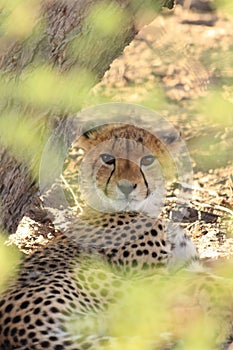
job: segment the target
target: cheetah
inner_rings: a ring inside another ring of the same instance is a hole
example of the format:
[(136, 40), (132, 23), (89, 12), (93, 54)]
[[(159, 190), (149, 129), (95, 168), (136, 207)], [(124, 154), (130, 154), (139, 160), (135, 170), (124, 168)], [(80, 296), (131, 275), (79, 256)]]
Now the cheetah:
[[(74, 350), (95, 349), (109, 342), (108, 322), (105, 315), (109, 305), (116, 304), (121, 295), (130, 291), (129, 277), (135, 280), (143, 280), (167, 270), (167, 266), (183, 265), (198, 259), (196, 250), (190, 239), (180, 231), (167, 232), (163, 221), (157, 218), (157, 208), (160, 204), (160, 190), (163, 185), (161, 181), (161, 168), (165, 165), (164, 175), (168, 177), (173, 166), (169, 162), (166, 147), (153, 135), (148, 131), (130, 124), (116, 123), (92, 129), (81, 135), (77, 141), (77, 145), (82, 151), (82, 160), (79, 165), (79, 178), (80, 200), (83, 204), (83, 211), (64, 232), (45, 247), (24, 258), (20, 266), (17, 279), (11, 283), (0, 298), (0, 349), (37, 350), (47, 349), (56, 350)], [(67, 325), (73, 317), (77, 319), (75, 333), (71, 332)], [(88, 331), (89, 322), (84, 321), (89, 317), (98, 325)]]

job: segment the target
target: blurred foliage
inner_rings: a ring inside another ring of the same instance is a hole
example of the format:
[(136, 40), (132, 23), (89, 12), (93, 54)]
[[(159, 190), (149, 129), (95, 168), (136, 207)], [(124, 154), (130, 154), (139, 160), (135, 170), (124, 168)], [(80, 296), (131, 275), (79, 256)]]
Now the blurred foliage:
[[(27, 116), (24, 114), (17, 113), (16, 111), (10, 110), (9, 112), (5, 111), (2, 115), (0, 119), (0, 128), (1, 134), (0, 145), (2, 144), (10, 149), (15, 158), (27, 164), (31, 169), (33, 177), (38, 178), (38, 168), (41, 154), (43, 150), (45, 140), (49, 136), (45, 131), (42, 136), (40, 131), (36, 129), (35, 121), (31, 116)], [(32, 164), (34, 166), (31, 168)]]
[[(107, 336), (111, 341), (111, 346), (106, 345), (106, 349), (149, 350), (161, 349), (192, 350), (211, 350), (216, 349), (216, 344), (221, 344), (225, 339), (229, 331), (227, 323), (227, 308), (231, 306), (225, 295), (232, 289), (229, 283), (226, 287), (226, 280), (217, 277), (212, 280), (205, 274), (183, 272), (176, 274), (154, 275), (128, 280), (118, 275), (123, 292), (115, 304), (105, 304), (107, 310), (96, 314), (88, 312), (84, 315), (73, 316), (73, 320), (69, 327), (74, 336), (80, 334), (88, 340), (88, 336), (94, 335), (92, 339)], [(105, 290), (108, 282), (109, 294), (113, 293), (111, 282), (105, 280)], [(224, 278), (228, 277), (225, 269), (220, 273), (224, 273)], [(88, 284), (84, 287), (89, 289)]]
[(229, 90), (218, 89), (211, 90), (204, 96), (198, 99), (193, 105), (194, 113), (203, 121), (203, 125), (206, 125), (209, 130), (210, 131), (201, 133), (196, 137), (189, 141), (189, 150), (198, 166), (203, 170), (214, 169), (219, 167), (223, 167), (232, 163), (232, 153), (233, 141), (232, 136), (233, 128), (233, 107)]
[(200, 113), (203, 114), (208, 122), (215, 124), (218, 124), (224, 126), (233, 126), (233, 107), (232, 103), (225, 98), (224, 99), (224, 94), (222, 90), (217, 90), (213, 91), (210, 91), (205, 97), (200, 99), (198, 102), (198, 106), (197, 108)]
[(0, 29), (2, 33), (8, 38), (20, 39), (24, 39), (30, 35), (34, 28), (38, 19), (38, 0), (11, 0), (13, 1), (2, 0), (0, 4), (1, 18), (1, 25)]
[(19, 81), (17, 85), (10, 81), (8, 86), (11, 96), (25, 104), (30, 104), (36, 108), (44, 110), (48, 110), (55, 105), (55, 109), (63, 113), (68, 110), (70, 114), (78, 111), (81, 107), (88, 91), (94, 82), (94, 78), (92, 74), (86, 70), (82, 69), (72, 69), (67, 72), (62, 73), (49, 66), (43, 65), (36, 68), (31, 72), (24, 71), (25, 78)]
[(202, 61), (206, 67), (209, 67), (209, 69), (213, 70), (214, 79), (213, 84), (218, 86), (219, 90), (221, 85), (232, 85), (233, 83), (233, 61), (232, 48), (225, 48), (222, 50), (217, 50), (214, 47), (207, 50), (204, 50), (202, 54)]
[(20, 261), (20, 257), (21, 255), (18, 249), (14, 246), (6, 246), (4, 243), (6, 239), (7, 238), (2, 235), (0, 235), (0, 293), (9, 280), (9, 275), (13, 280), (15, 274), (17, 270), (17, 267)]
[(120, 25), (122, 27), (126, 24), (127, 20), (126, 14), (120, 6), (115, 2), (102, 2), (97, 4), (97, 3), (93, 5), (90, 12), (85, 21), (86, 27), (91, 27), (96, 36), (96, 40), (100, 40), (106, 35), (112, 35), (114, 36)]
[[(85, 67), (93, 72), (98, 76), (101, 75), (99, 68), (96, 69), (101, 61), (101, 57), (106, 54), (106, 47), (110, 51), (113, 56), (116, 49), (116, 43), (118, 39), (121, 40), (120, 36), (129, 28), (130, 15), (128, 17), (126, 9), (121, 8), (119, 4), (115, 2), (103, 1), (98, 4), (94, 4), (91, 8), (89, 13), (85, 19), (79, 33), (68, 43), (68, 48), (71, 57), (75, 60), (77, 60), (80, 67)], [(121, 28), (121, 32), (119, 32), (119, 28)]]
[(214, 3), (216, 7), (217, 8), (232, 16), (233, 14), (233, 5), (232, 1), (226, 0), (214, 0)]

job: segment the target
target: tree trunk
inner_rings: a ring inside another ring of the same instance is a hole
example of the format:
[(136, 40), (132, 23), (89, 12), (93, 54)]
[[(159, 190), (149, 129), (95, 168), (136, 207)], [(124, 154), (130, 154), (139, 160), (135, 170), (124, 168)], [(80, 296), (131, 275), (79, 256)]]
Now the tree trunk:
[[(0, 138), (0, 187), (1, 227), (11, 233), (15, 231), (20, 220), (37, 196), (37, 166), (44, 143), (49, 135), (48, 130), (52, 130), (57, 123), (59, 116), (65, 117), (81, 107), (86, 91), (99, 81), (114, 59), (121, 54), (124, 48), (134, 37), (140, 28), (151, 21), (156, 15), (156, 11), (162, 6), (173, 7), (173, 0), (121, 0), (104, 2), (91, 0), (40, 0), (40, 2), (32, 1), (27, 20), (33, 18), (30, 31), (24, 30), (20, 27), (20, 21), (25, 19), (18, 17), (12, 31), (6, 32), (0, 40), (1, 49), (0, 56), (0, 68), (1, 72), (0, 81), (0, 109), (1, 113), (0, 124), (1, 131)], [(26, 93), (21, 95), (25, 87), (24, 82), (40, 66), (49, 68), (65, 79), (67, 72), (71, 73), (80, 84), (69, 95), (70, 105), (59, 103), (60, 97), (55, 97), (50, 104), (36, 103)], [(33, 147), (30, 143), (22, 144), (13, 143), (22, 123), (31, 124), (30, 139), (36, 138), (37, 144)], [(96, 23), (92, 13), (97, 17), (108, 19), (110, 24), (116, 22), (115, 28), (111, 27), (109, 32), (103, 33)], [(84, 71), (92, 75), (89, 84), (82, 91), (81, 76)], [(14, 20), (14, 10), (5, 9), (11, 15), (7, 18)], [(23, 157), (30, 147), (30, 158)], [(122, 24), (118, 24), (119, 16), (122, 16)], [(30, 2), (25, 1), (25, 6), (29, 6)], [(79, 98), (79, 103), (72, 103)], [(42, 136), (47, 130), (47, 136)]]

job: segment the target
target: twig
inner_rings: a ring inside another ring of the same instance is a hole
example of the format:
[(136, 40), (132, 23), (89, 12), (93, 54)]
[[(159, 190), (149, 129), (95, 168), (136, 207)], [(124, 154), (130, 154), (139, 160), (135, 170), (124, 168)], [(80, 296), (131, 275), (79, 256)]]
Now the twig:
[(233, 215), (233, 211), (230, 209), (220, 205), (214, 205), (214, 206), (209, 204), (197, 202), (198, 201), (196, 201), (191, 202), (195, 205), (199, 205), (200, 206), (217, 210), (225, 212), (231, 215), (232, 217)]

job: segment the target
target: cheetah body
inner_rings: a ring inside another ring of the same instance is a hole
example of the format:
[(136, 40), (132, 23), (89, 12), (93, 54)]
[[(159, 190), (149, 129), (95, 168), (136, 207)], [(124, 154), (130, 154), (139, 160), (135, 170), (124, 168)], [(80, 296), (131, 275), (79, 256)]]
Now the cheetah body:
[[(163, 222), (154, 217), (154, 205), (149, 204), (156, 189), (157, 181), (153, 180), (158, 165), (154, 167), (155, 153), (158, 158), (164, 158), (165, 152), (163, 148), (149, 133), (131, 126), (113, 125), (90, 133), (81, 137), (78, 146), (84, 149), (84, 173), (82, 193), (88, 205), (66, 232), (42, 249), (25, 258), (20, 268), (18, 277), (2, 296), (0, 303), (0, 349), (37, 350), (45, 349), (58, 350), (75, 350), (94, 349), (108, 340), (107, 323), (97, 321), (111, 304), (116, 303), (120, 296), (128, 287), (128, 278), (143, 278), (157, 273), (169, 265), (174, 265), (179, 259), (184, 263), (198, 258), (195, 248), (187, 236), (181, 232), (166, 232)], [(100, 324), (100, 330), (88, 335), (84, 329), (85, 320), (89, 315)], [(80, 320), (76, 327), (75, 334), (71, 333), (67, 324), (73, 317)], [(88, 207), (90, 200), (94, 210)], [(131, 147), (133, 159), (129, 157)]]

